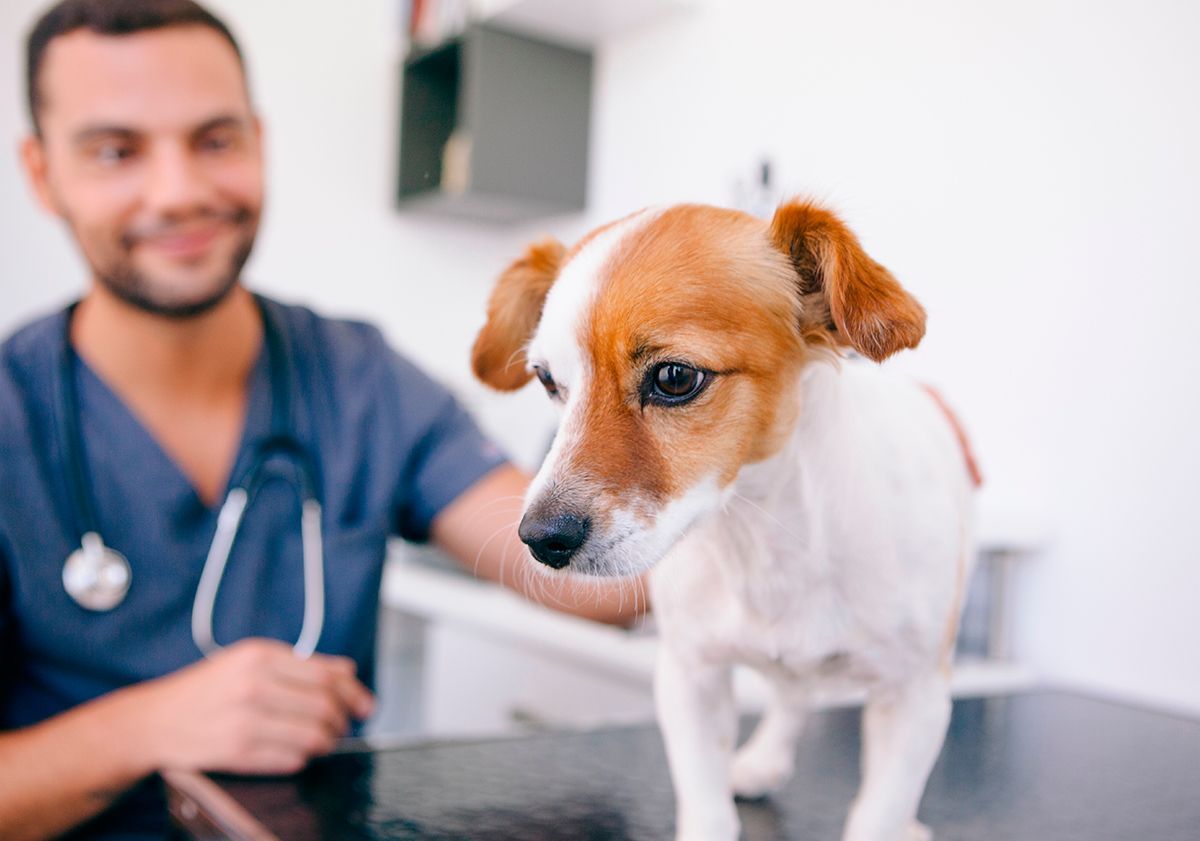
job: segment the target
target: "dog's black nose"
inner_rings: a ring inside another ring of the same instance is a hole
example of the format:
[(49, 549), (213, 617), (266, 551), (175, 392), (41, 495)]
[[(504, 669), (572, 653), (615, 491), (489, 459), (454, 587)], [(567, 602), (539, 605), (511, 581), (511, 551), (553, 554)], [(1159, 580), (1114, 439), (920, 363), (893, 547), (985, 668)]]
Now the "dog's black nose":
[(590, 520), (569, 511), (556, 513), (551, 516), (539, 516), (531, 511), (524, 516), (519, 527), (519, 536), (539, 561), (555, 569), (560, 569), (567, 565), (574, 554), (586, 541), (590, 528)]

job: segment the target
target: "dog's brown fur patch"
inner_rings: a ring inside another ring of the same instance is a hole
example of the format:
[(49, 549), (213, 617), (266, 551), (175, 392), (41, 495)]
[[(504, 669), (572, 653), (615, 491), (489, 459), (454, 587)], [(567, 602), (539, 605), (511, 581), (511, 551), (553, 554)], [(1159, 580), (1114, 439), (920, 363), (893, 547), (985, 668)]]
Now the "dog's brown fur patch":
[[(804, 356), (795, 279), (787, 259), (770, 245), (763, 221), (734, 211), (687, 205), (668, 209), (628, 236), (609, 259), (594, 307), (582, 324), (580, 343), (589, 356), (592, 375), (577, 454), (580, 464), (566, 466), (566, 474), (584, 469), (625, 504), (632, 494), (658, 506), (712, 473), (722, 485), (729, 483), (743, 464), (768, 457), (779, 449), (794, 417), (793, 385)], [(641, 384), (656, 363), (679, 361), (714, 372), (714, 380), (694, 402), (678, 406), (641, 405)]]

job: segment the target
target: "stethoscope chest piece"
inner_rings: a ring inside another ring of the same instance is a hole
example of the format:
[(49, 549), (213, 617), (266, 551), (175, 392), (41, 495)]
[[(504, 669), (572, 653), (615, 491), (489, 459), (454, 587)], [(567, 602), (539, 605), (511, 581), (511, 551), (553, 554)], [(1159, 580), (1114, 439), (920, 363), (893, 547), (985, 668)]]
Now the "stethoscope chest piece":
[(83, 535), (81, 546), (69, 555), (64, 566), (62, 575), (64, 588), (76, 603), (89, 610), (99, 612), (109, 611), (118, 606), (125, 598), (132, 579), (130, 563), (121, 553), (105, 545), (97, 533), (89, 532)]

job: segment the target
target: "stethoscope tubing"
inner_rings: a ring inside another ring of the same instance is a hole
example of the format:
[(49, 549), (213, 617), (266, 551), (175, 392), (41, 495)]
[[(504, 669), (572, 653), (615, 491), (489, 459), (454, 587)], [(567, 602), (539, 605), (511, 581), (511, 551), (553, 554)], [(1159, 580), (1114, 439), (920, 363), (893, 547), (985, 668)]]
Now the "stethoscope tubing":
[[(251, 466), (241, 483), (231, 489), (222, 505), (197, 588), (191, 618), (192, 637), (199, 650), (207, 657), (222, 649), (214, 638), (213, 621), (216, 601), (241, 522), (262, 482), (266, 463), (272, 457), (287, 456), (295, 470), (294, 479), (300, 497), (304, 603), (301, 631), (292, 648), (298, 657), (307, 658), (315, 652), (323, 628), (325, 603), (322, 511), (309, 454), (292, 431), (291, 390), (291, 368), (284, 342), (261, 299), (257, 299), (262, 314), (272, 396), (272, 434), (258, 448)], [(59, 389), (59, 420), (62, 426), (62, 446), (67, 467), (70, 500), (82, 547), (68, 555), (63, 574), (64, 588), (77, 603), (93, 612), (111, 610), (123, 601), (133, 573), (125, 557), (104, 544), (98, 528), (83, 451), (77, 392), (75, 386), (74, 353), (69, 336), (70, 316), (68, 312)], [(122, 585), (107, 592), (102, 589), (111, 583)]]

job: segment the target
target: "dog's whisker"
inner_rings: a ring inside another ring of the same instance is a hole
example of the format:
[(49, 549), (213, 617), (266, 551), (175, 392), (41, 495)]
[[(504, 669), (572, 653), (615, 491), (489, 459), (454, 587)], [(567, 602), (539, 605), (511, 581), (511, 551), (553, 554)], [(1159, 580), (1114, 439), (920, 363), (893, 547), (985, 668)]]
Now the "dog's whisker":
[[(482, 544), (476, 554), (472, 568), (472, 573), (478, 577), (480, 564), (488, 548), (492, 542), (502, 535), (507, 533), (514, 532), (516, 527), (516, 523), (507, 523), (496, 528)], [(508, 551), (508, 544), (502, 549), (498, 573), (503, 581), (503, 574), (505, 558)]]
[(775, 516), (748, 497), (736, 492), (730, 493), (730, 501), (738, 500), (749, 506), (751, 510), (760, 514), (770, 522), (777, 526), (787, 535), (798, 541), (801, 544), (805, 544), (807, 541), (793, 531), (784, 523)]

